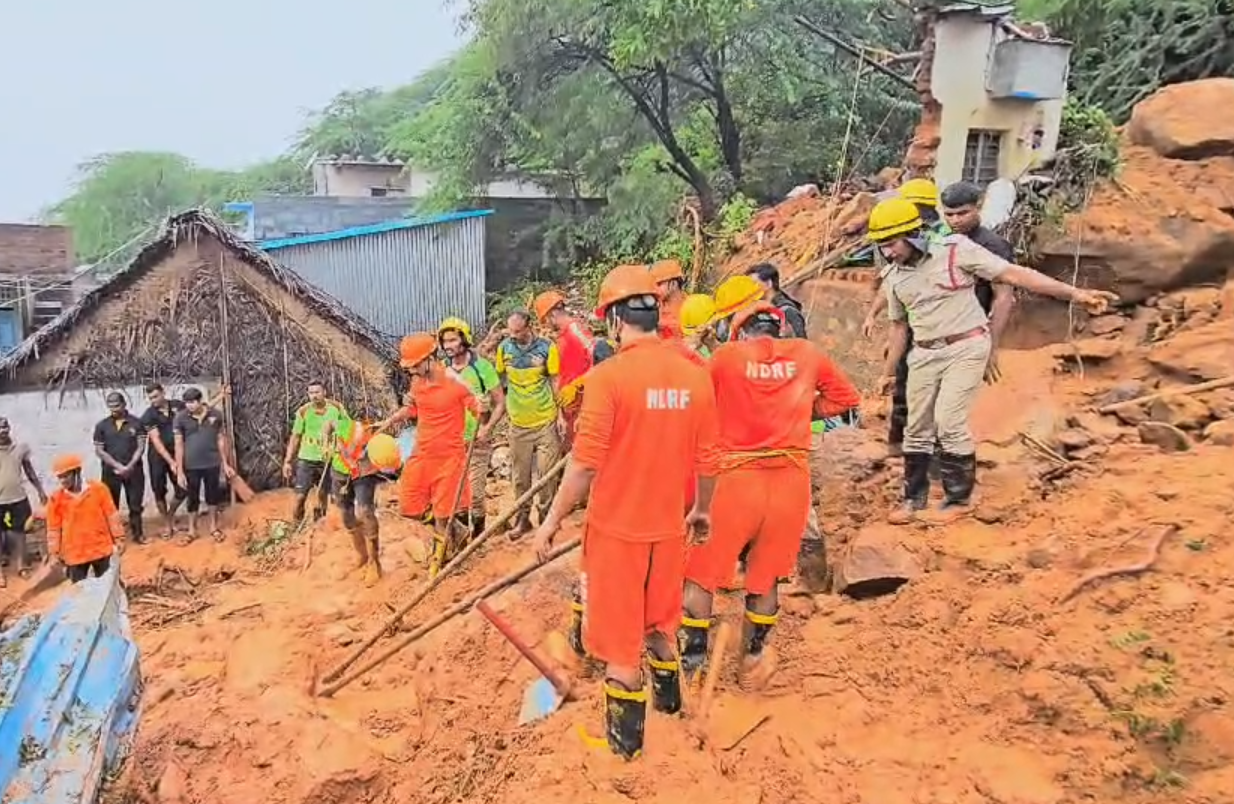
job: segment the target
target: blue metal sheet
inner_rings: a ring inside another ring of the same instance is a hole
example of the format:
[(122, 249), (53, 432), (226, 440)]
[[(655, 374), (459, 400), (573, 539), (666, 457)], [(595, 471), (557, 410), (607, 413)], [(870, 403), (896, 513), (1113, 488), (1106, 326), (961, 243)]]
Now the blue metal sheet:
[(14, 349), (22, 342), (21, 320), (17, 310), (10, 308), (0, 308), (0, 356)]
[(117, 560), (102, 578), (89, 579), (67, 590), (49, 614), (25, 616), (0, 636), (0, 798), (7, 804), (90, 804), (95, 801), (104, 780), (128, 756), (140, 714), (140, 678), (138, 650), (130, 630), (127, 599), (119, 584)]
[(305, 237), (293, 246), (282, 243), (270, 254), (274, 259), (347, 306), (393, 340), (415, 331), (432, 331), (444, 317), (459, 316), (468, 321), (476, 333), (485, 331), (485, 216), (472, 214), (426, 225), (392, 227), (388, 223), (359, 229), (372, 230), (362, 236), (341, 238)]
[(344, 239), (420, 227), (430, 226), (492, 215), (495, 210), (476, 210), (441, 214), (439, 215), (410, 218), (352, 227), (334, 231), (263, 241), (258, 244), (264, 250), (284, 249), (289, 247)]

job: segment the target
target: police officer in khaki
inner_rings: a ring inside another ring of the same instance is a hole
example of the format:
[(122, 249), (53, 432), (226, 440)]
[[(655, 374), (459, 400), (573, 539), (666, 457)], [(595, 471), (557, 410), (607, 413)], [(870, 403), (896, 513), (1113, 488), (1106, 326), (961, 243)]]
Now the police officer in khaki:
[[(887, 357), (879, 390), (885, 395), (893, 385), (896, 367), (907, 348), (910, 323), (915, 340), (908, 356), (907, 423), (904, 441), (904, 506), (892, 514), (891, 522), (904, 523), (914, 519), (941, 524), (970, 511), (976, 468), (975, 444), (969, 426), (969, 413), (991, 358), (990, 323), (972, 288), (978, 277), (1084, 306), (1091, 314), (1101, 314), (1117, 296), (1109, 292), (1079, 289), (998, 257), (959, 234), (928, 238), (918, 207), (901, 197), (881, 201), (870, 214), (868, 236), (891, 266), (883, 283), (891, 324)], [(930, 484), (929, 470), (936, 439), (941, 448), (939, 460), (944, 499), (938, 511), (926, 511)]]

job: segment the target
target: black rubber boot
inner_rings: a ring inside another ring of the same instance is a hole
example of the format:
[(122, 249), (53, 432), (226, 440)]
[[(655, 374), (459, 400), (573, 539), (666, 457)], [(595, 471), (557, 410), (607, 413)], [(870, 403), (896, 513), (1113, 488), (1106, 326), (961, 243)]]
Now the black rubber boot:
[(939, 460), (944, 497), (941, 509), (946, 510), (952, 508), (970, 506), (975, 485), (976, 465), (976, 455), (959, 455), (944, 452), (939, 454)]
[(677, 660), (661, 660), (649, 655), (648, 661), (652, 672), (652, 683), (653, 705), (658, 712), (671, 715), (679, 713), (682, 707), (681, 666)]
[(821, 593), (825, 591), (829, 585), (829, 573), (825, 543), (822, 538), (816, 539), (802, 539), (797, 562), (798, 576), (805, 586), (813, 592)]
[(633, 691), (627, 690), (619, 683), (607, 679), (604, 686), (606, 701), (606, 734), (609, 747), (616, 754), (628, 760), (632, 760), (641, 754), (644, 742), (647, 694), (644, 689)]
[(766, 645), (767, 640), (778, 618), (777, 614), (768, 615), (755, 612), (747, 609), (745, 613), (744, 650), (746, 656), (756, 658), (761, 656)]
[(577, 580), (572, 588), (570, 625), (567, 640), (572, 650), (581, 658), (586, 658), (586, 651), (583, 641), (582, 632), (583, 628), (584, 608), (581, 593), (581, 583)]
[(927, 506), (930, 487), (930, 478), (929, 473), (932, 455), (928, 453), (909, 452), (904, 454), (903, 504), (901, 508), (893, 512), (889, 519), (894, 524), (902, 524), (911, 520), (916, 514)]
[(304, 520), (307, 502), (307, 495), (296, 494), (293, 512), (293, 522), (297, 525)]
[(706, 663), (711, 623), (709, 619), (701, 619), (683, 616), (681, 626), (678, 632), (678, 646), (681, 659), (681, 670), (688, 682), (693, 680)]

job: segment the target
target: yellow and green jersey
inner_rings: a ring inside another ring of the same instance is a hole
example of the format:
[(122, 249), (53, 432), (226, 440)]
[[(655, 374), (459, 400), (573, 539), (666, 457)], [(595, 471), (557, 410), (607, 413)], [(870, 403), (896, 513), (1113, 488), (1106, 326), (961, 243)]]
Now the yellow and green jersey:
[(560, 371), (560, 359), (556, 346), (545, 338), (537, 337), (526, 344), (520, 344), (512, 338), (507, 338), (500, 343), (495, 356), (495, 369), (497, 374), (505, 377), (507, 413), (512, 426), (528, 429), (537, 429), (555, 421), (558, 414), (552, 380)]

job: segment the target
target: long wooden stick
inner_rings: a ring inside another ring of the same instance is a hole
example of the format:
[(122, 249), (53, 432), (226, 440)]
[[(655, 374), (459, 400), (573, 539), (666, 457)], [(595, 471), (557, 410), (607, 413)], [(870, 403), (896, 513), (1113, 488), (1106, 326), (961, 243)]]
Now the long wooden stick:
[(564, 469), (568, 456), (563, 458), (547, 471), (521, 496), (483, 532), (466, 546), (419, 589), (405, 605), (394, 614), (340, 664), (322, 677), (328, 683), (339, 677), (387, 633), (399, 624), (409, 611), (421, 601), (485, 542), (496, 533), (526, 504), (559, 473)]
[(1155, 563), (1160, 554), (1164, 541), (1180, 529), (1177, 524), (1160, 525), (1157, 535), (1149, 541), (1145, 556), (1141, 561), (1123, 566), (1099, 569), (1091, 572), (1082, 578), (1069, 589), (1058, 601), (1059, 605), (1068, 602), (1089, 586), (1100, 580), (1125, 575), (1132, 575), (1148, 571)]
[(1103, 406), (1097, 409), (1100, 414), (1114, 413), (1118, 411), (1128, 409), (1145, 403), (1178, 396), (1182, 396), (1234, 386), (1234, 375), (1215, 380), (1164, 390), (1132, 399)]
[(475, 609), (496, 628), (501, 635), (546, 679), (564, 699), (570, 698), (571, 686), (568, 680), (539, 655), (537, 651), (530, 647), (507, 620), (492, 609), (483, 599), (475, 604)]
[(381, 665), (413, 643), (455, 617), (468, 611), (481, 601), (516, 583), (542, 567), (578, 548), (582, 541), (578, 537), (554, 549), (544, 562), (534, 561), (521, 569), (497, 580), (443, 612), (428, 622), (420, 626), (366, 664), (318, 691), (319, 697), (329, 697), (356, 680)]

